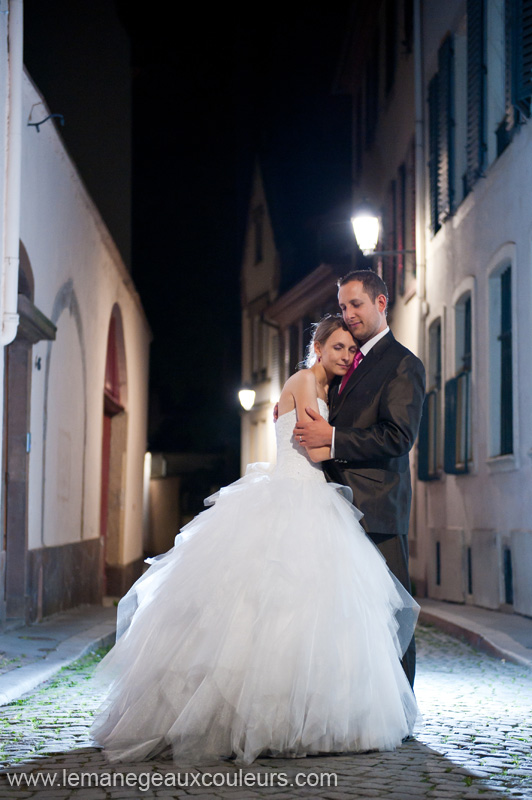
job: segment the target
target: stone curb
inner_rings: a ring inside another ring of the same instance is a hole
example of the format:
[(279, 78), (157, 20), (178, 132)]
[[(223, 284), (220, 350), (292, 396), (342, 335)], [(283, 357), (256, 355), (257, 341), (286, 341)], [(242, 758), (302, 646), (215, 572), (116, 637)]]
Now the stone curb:
[(12, 702), (54, 676), (59, 670), (98, 648), (107, 646), (114, 643), (116, 631), (115, 621), (98, 624), (61, 642), (51, 654), (42, 660), (11, 670), (0, 676), (0, 706)]
[(508, 635), (503, 632), (489, 628), (471, 620), (464, 621), (460, 616), (446, 610), (440, 610), (424, 609), (422, 605), (419, 618), (421, 622), (434, 625), (443, 631), (457, 638), (465, 639), (469, 644), (487, 654), (532, 670), (532, 658), (529, 650), (521, 645)]

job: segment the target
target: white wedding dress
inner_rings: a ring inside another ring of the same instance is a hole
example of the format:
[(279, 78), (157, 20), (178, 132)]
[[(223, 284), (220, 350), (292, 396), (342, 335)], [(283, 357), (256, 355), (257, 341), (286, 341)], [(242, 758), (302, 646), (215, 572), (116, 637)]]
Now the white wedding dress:
[[(320, 466), (313, 464), (291, 438), (296, 417), (295, 410), (280, 417), (276, 425), (278, 465), (252, 464), (245, 476), (208, 499), (215, 504), (188, 524), (176, 539), (175, 547), (157, 559), (119, 604), (119, 640), (98, 668), (99, 677), (111, 685), (93, 725), (92, 736), (112, 760), (142, 760), (168, 750), (179, 764), (232, 756), (247, 765), (261, 754), (296, 757), (304, 754), (394, 749), (412, 730), (418, 708), (399, 659), (412, 634), (418, 606), (390, 574), (384, 560), (357, 522), (361, 515), (344, 496), (346, 489), (326, 482)], [(321, 413), (327, 415), (326, 403), (319, 400)]]

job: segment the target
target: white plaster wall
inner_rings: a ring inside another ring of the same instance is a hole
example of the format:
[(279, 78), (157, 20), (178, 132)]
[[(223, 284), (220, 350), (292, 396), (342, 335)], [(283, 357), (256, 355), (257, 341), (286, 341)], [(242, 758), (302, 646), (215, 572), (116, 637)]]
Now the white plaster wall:
[[(447, 318), (443, 360), (443, 383), (455, 373), (454, 336), (454, 304), (463, 287), (472, 287), (473, 333), (472, 413), (473, 449), (473, 467), (470, 475), (462, 476), (443, 476), (441, 480), (429, 483), (422, 489), (426, 497), (426, 526), (464, 529), (473, 548), (473, 602), (496, 608), (503, 600), (501, 551), (503, 541), (512, 539), (514, 574), (515, 610), (532, 615), (532, 597), (524, 584), (529, 584), (532, 571), (532, 551), (528, 545), (528, 534), (515, 535), (511, 531), (529, 531), (532, 512), (532, 495), (530, 491), (532, 476), (532, 416), (529, 409), (532, 392), (532, 371), (530, 367), (530, 342), (532, 338), (532, 255), (532, 131), (530, 125), (523, 125), (508, 148), (492, 163), (454, 214), (434, 237), (427, 233), (427, 298), (429, 309), (443, 309)], [(512, 260), (514, 404), (514, 456), (490, 458), (490, 357), (490, 326), (497, 324), (489, 315), (489, 273), (506, 256)], [(442, 37), (464, 13), (463, 3), (437, 4), (441, 15), (433, 18), (424, 43), (426, 56), (425, 77), (428, 82), (436, 68), (434, 57)]]
[(0, 251), (3, 256), (4, 229), (3, 224), (3, 219), (5, 196), (5, 178), (7, 135), (8, 111), (8, 86), (9, 66), (7, 46), (7, 36), (8, 14), (0, 14), (0, 209), (2, 209), (2, 214), (0, 226), (0, 240), (2, 247)]
[[(34, 347), (33, 357), (42, 356), (42, 370), (33, 369), (31, 407), (32, 450), (30, 458), (29, 507), (29, 548), (99, 537), (103, 389), (108, 329), (113, 304), (118, 303), (122, 314), (126, 354), (128, 431), (125, 503), (126, 538), (120, 560), (126, 564), (142, 554), (142, 512), (143, 460), (146, 444), (148, 357), (150, 335), (140, 302), (115, 246), (52, 124), (47, 122), (38, 134), (34, 128), (23, 127), (21, 239), (26, 247), (35, 279), (35, 305), (58, 326), (57, 340), (51, 343), (41, 342)], [(70, 434), (71, 486), (79, 486), (79, 473), (84, 471), (83, 496), (78, 489), (66, 522), (55, 492), (46, 492), (43, 518), (43, 455), (46, 466), (46, 488), (54, 479), (47, 466), (58, 454), (58, 430), (66, 430)], [(27, 75), (24, 81), (24, 114), (28, 117), (32, 105), (43, 100)], [(80, 450), (82, 440), (85, 444), (84, 463)], [(86, 388), (85, 399), (80, 393), (84, 381)], [(59, 313), (61, 296), (66, 307)], [(46, 367), (47, 356), (50, 364), (48, 379)], [(83, 355), (86, 375), (83, 380)]]
[[(8, 63), (7, 36), (8, 14), (0, 14), (0, 257), (3, 258), (4, 252), (4, 219), (5, 197), (6, 161), (8, 106)], [(1, 385), (4, 386), (4, 348), (0, 346), (0, 375)], [(0, 391), (0, 420), (4, 415), (4, 392)], [(0, 552), (4, 549), (4, 543), (0, 547)], [(0, 501), (3, 505), (3, 496)], [(3, 520), (3, 507), (1, 511)], [(0, 284), (0, 292), (3, 288)]]
[[(445, 476), (445, 491), (438, 485), (428, 485), (435, 517), (445, 512), (440, 503), (445, 502), (450, 526), (467, 521), (466, 528), (507, 530), (526, 528), (532, 512), (532, 501), (529, 490), (532, 473), (532, 424), (528, 400), (532, 391), (529, 346), (532, 336), (530, 248), (532, 221), (532, 131), (525, 125), (510, 146), (495, 163), (458, 210), (429, 243), (427, 278), (427, 295), (429, 306), (444, 304), (448, 311), (450, 328), (454, 324), (452, 319), (455, 290), (468, 276), (474, 279), (473, 306), (473, 345), (474, 349), (473, 422), (474, 472), (467, 476)], [(513, 354), (516, 376), (515, 458), (491, 461), (489, 451), (490, 412), (489, 401), (489, 327), (492, 323), (489, 317), (489, 267), (497, 262), (501, 249), (508, 243), (515, 243), (514, 284), (515, 322), (513, 342)], [(454, 350), (451, 336), (447, 336), (444, 364), (444, 381), (454, 374)]]

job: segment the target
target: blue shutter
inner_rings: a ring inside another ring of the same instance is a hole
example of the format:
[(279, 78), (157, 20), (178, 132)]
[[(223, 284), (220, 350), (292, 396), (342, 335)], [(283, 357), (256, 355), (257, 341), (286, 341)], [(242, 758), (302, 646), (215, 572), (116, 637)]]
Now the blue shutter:
[(467, 0), (467, 149), (466, 192), (470, 191), (483, 172), (487, 150), (486, 135), (486, 0)]
[(497, 132), (498, 156), (504, 150), (511, 140), (515, 126), (520, 118), (516, 112), (517, 80), (518, 44), (519, 40), (518, 29), (518, 5), (522, 0), (506, 0), (505, 5), (505, 117)]
[(439, 214), (438, 168), (439, 160), (438, 110), (439, 105), (438, 98), (439, 90), (439, 77), (436, 73), (429, 83), (428, 90), (429, 124), (429, 174), (430, 196), (430, 206), (431, 228), (434, 235), (440, 228)]
[(516, 94), (515, 103), (519, 110), (528, 118), (531, 113), (532, 83), (532, 0), (517, 0), (516, 29), (517, 61), (516, 65), (517, 77), (515, 84), (516, 88)]
[[(400, 166), (398, 172), (397, 213), (397, 233), (396, 237), (397, 249), (400, 251), (406, 249), (406, 198), (407, 176), (406, 165), (404, 161)], [(405, 290), (405, 255), (397, 255), (397, 291), (403, 297)]]
[(418, 478), (421, 482), (430, 480), (429, 466), (428, 462), (429, 446), (429, 425), (428, 402), (428, 395), (426, 395), (424, 401), (418, 436)]
[(469, 406), (469, 383), (470, 373), (465, 371), (447, 381), (445, 385), (445, 426), (444, 449), (444, 471), (449, 474), (464, 474), (468, 472), (469, 455), (467, 442), (469, 437), (467, 417), (461, 416), (460, 421), (465, 424), (465, 428), (462, 432), (462, 441), (465, 451), (465, 458), (459, 464), (457, 448), (459, 431), (459, 416), (462, 410), (459, 406), (459, 392), (466, 390), (465, 405)]
[(500, 455), (513, 453), (513, 381), (512, 358), (512, 305), (511, 282), (511, 267), (507, 267), (501, 276), (501, 330), (499, 338), (501, 345), (501, 432)]
[[(392, 180), (389, 187), (384, 218), (384, 223), (385, 245), (387, 251), (397, 251), (397, 180)], [(394, 303), (396, 298), (396, 265), (397, 259), (396, 255), (385, 255), (383, 258), (383, 279), (388, 287), (389, 303), (391, 307)]]
[(448, 36), (440, 47), (438, 55), (438, 72), (439, 76), (438, 91), (438, 166), (437, 170), (438, 190), (438, 220), (441, 225), (453, 211), (455, 190), (454, 181), (454, 53), (452, 36)]
[(439, 479), (439, 470), (437, 460), (439, 428), (439, 413), (440, 393), (437, 388), (427, 393), (424, 401), (419, 433), (418, 438), (418, 479), (422, 481), (429, 481)]

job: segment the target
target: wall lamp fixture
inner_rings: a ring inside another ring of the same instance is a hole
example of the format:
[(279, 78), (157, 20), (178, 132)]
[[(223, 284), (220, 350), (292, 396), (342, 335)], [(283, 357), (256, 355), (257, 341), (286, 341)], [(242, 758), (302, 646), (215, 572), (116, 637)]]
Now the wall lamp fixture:
[(251, 410), (254, 404), (255, 400), (256, 392), (252, 389), (246, 386), (244, 386), (238, 393), (239, 400), (242, 407), (245, 411)]
[(415, 250), (396, 250), (376, 251), (375, 249), (379, 240), (380, 232), (380, 220), (370, 205), (366, 202), (363, 202), (351, 218), (352, 224), (356, 241), (360, 249), (365, 256), (387, 256), (408, 254), (412, 254), (416, 252)]

